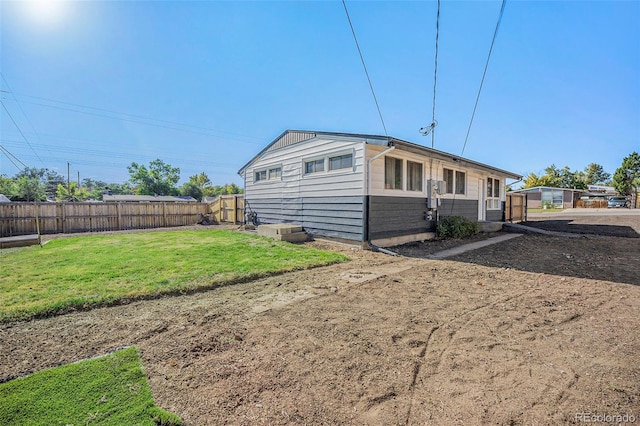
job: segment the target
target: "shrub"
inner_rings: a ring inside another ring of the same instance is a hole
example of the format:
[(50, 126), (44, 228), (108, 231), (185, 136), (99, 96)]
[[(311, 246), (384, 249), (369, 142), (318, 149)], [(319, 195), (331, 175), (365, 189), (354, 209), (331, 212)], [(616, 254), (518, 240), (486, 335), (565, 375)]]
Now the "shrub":
[(445, 216), (438, 221), (436, 230), (439, 238), (466, 238), (479, 232), (479, 228), (477, 222), (474, 222), (462, 216)]

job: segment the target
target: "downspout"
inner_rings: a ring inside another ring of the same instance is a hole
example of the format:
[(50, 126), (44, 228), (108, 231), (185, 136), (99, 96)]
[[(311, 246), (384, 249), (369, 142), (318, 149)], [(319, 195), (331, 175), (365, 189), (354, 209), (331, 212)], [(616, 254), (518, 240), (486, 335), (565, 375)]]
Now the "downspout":
[(392, 141), (390, 141), (387, 149), (377, 154), (371, 158), (367, 161), (366, 180), (366, 187), (367, 207), (365, 217), (366, 233), (365, 238), (365, 242), (368, 246), (374, 250), (384, 252), (395, 255), (395, 253), (383, 249), (372, 244), (370, 238), (370, 224), (371, 196), (370, 192), (371, 182), (371, 166), (372, 162), (381, 157), (394, 150), (395, 146)]

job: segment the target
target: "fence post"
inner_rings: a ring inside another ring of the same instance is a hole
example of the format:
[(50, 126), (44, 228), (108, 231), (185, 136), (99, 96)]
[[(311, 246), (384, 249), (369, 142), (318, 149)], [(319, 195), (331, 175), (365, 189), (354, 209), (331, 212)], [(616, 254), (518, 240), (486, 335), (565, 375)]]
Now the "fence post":
[(163, 221), (163, 227), (167, 227), (166, 207), (166, 202), (164, 202), (162, 203)]
[(233, 221), (234, 225), (237, 224), (237, 197), (235, 194), (233, 197)]
[(117, 226), (118, 230), (122, 230), (121, 211), (121, 203), (119, 202), (116, 203), (117, 219)]

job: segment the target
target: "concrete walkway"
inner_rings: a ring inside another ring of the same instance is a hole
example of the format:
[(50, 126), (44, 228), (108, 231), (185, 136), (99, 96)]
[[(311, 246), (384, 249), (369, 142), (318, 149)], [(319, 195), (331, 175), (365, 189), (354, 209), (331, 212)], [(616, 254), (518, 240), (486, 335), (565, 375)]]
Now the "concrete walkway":
[(524, 234), (514, 233), (512, 234), (502, 235), (484, 240), (471, 243), (456, 247), (446, 250), (435, 253), (427, 257), (427, 259), (440, 260), (458, 255), (468, 251), (474, 250), (494, 244), (512, 239), (523, 235)]

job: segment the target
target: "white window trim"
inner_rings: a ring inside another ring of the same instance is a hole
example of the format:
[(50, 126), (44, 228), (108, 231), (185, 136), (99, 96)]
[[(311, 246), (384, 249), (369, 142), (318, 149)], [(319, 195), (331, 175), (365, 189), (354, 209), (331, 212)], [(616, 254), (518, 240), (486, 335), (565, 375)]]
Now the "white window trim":
[[(445, 180), (445, 174), (444, 169), (453, 171), (453, 192), (447, 192), (440, 194), (445, 197), (451, 196), (450, 197), (468, 197), (469, 188), (468, 184), (469, 178), (469, 171), (464, 169), (452, 167), (442, 166), (442, 180)], [(465, 180), (464, 188), (465, 190), (463, 194), (456, 193), (456, 185), (457, 181), (456, 174), (459, 173), (464, 173), (464, 182)]]
[(492, 176), (488, 176), (486, 183), (490, 178), (492, 181), (492, 192), (496, 182), (498, 183), (500, 196), (498, 197), (493, 196), (493, 194), (489, 195), (487, 190), (486, 199), (486, 206), (487, 210), (491, 210), (495, 211), (503, 209), (501, 203), (503, 191), (501, 179)]
[[(425, 182), (426, 168), (424, 161), (418, 161), (411, 159), (405, 159), (404, 164), (405, 168), (404, 173), (405, 171), (405, 181), (404, 186), (407, 192), (414, 193), (426, 193), (426, 180)], [(417, 190), (413, 189), (409, 189), (409, 162), (416, 164), (420, 164), (422, 173), (420, 186), (421, 185), (422, 189)]]
[[(253, 170), (253, 184), (261, 184), (269, 182), (279, 181), (282, 180), (282, 168), (283, 170), (282, 164), (271, 164), (273, 165), (258, 168)], [(281, 176), (277, 178), (270, 178), (270, 169), (280, 168), (281, 172)], [(255, 178), (256, 174), (264, 171), (266, 175), (265, 179), (257, 180)]]
[[(383, 157), (385, 162), (383, 166), (383, 191), (388, 192), (394, 192), (396, 193), (400, 191), (407, 192), (407, 175), (406, 177), (407, 169), (407, 160), (408, 159), (392, 155), (386, 155)], [(402, 161), (402, 183), (401, 188), (386, 188), (386, 158), (391, 158), (395, 160), (398, 160)], [(414, 193), (414, 191), (410, 192)]]
[[(356, 171), (356, 161), (355, 149), (350, 149), (346, 150), (341, 150), (321, 155), (307, 157), (302, 159), (302, 172), (301, 174), (303, 178), (310, 177), (314, 177), (326, 175), (344, 174), (353, 173)], [(330, 158), (338, 157), (351, 154), (352, 158), (352, 167), (329, 170), (330, 166)], [(322, 159), (324, 162), (324, 170), (316, 172), (308, 173), (306, 171), (306, 164), (313, 161), (317, 161)]]

